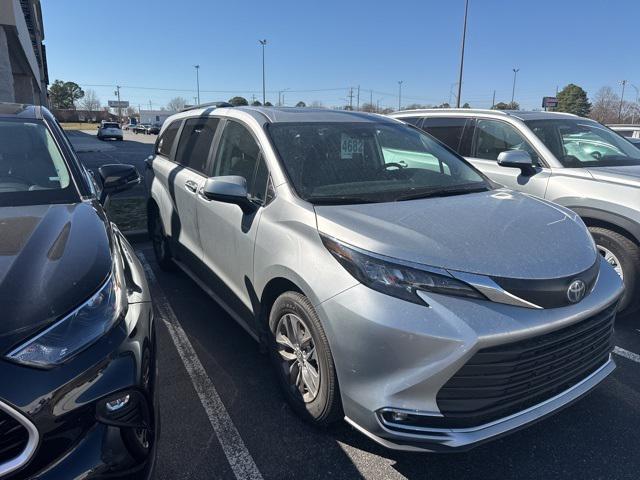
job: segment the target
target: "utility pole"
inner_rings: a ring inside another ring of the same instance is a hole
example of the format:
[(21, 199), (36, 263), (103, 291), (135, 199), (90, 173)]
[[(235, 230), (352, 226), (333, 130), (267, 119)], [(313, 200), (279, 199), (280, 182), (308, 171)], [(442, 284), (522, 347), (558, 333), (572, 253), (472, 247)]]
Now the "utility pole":
[(122, 88), (118, 85), (116, 85), (116, 90), (114, 93), (116, 94), (118, 102), (118, 122), (122, 121), (121, 120), (121, 114), (120, 95), (120, 88)]
[(619, 108), (618, 123), (621, 123), (622, 115), (622, 111), (624, 99), (625, 87), (627, 82), (626, 80), (622, 80), (622, 88), (620, 104)]
[(376, 103), (376, 113), (379, 113), (380, 111), (380, 100), (378, 99)]
[(356, 110), (359, 111), (360, 109), (360, 85), (358, 85), (357, 90), (357, 105)]
[(152, 110), (153, 110), (152, 106), (152, 102), (153, 101), (149, 100), (149, 109)]
[(141, 113), (141, 106), (140, 104), (138, 105), (139, 109), (139, 116), (138, 123), (142, 123), (141, 118), (142, 118)]
[(196, 70), (197, 91), (197, 103), (199, 106), (200, 102), (200, 98), (199, 81), (199, 71), (200, 65), (195, 65), (194, 67)]
[(461, 91), (463, 78), (463, 72), (464, 58), (466, 35), (467, 26), (468, 4), (468, 0), (465, 0), (465, 8), (463, 30), (461, 52), (460, 64), (458, 86), (458, 91), (456, 105), (457, 108), (460, 108)]
[(373, 108), (373, 90), (370, 90), (370, 108), (374, 109)]
[(353, 91), (353, 87), (350, 87), (349, 92), (349, 110), (353, 110), (353, 95), (354, 97)]
[(263, 40), (259, 40), (260, 45), (261, 43), (262, 49), (262, 79), (263, 101), (263, 106), (266, 102), (266, 98), (265, 79), (265, 47), (267, 44), (267, 40), (265, 39)]
[(512, 109), (514, 105), (515, 92), (516, 80), (517, 73), (519, 72), (519, 68), (513, 68), (514, 76), (513, 81), (512, 94), (511, 105)]
[(399, 87), (398, 104), (398, 110), (401, 110), (401, 101), (402, 89), (402, 85), (403, 81), (401, 79), (399, 82), (398, 80)]
[(496, 90), (494, 90), (493, 93), (492, 104), (491, 108), (492, 110), (495, 106), (495, 102)]

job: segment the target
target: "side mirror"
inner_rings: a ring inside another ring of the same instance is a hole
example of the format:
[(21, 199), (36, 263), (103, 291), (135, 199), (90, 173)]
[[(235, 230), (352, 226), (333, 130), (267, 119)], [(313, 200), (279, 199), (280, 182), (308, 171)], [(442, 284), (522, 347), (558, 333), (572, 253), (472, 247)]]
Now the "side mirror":
[(245, 178), (240, 176), (221, 176), (219, 177), (211, 177), (207, 179), (202, 189), (201, 194), (205, 199), (210, 200), (238, 205), (246, 215), (256, 211), (256, 205), (250, 200), (247, 188), (247, 183)]
[(520, 150), (510, 150), (508, 151), (504, 151), (499, 154), (497, 160), (499, 165), (503, 167), (518, 168), (520, 169), (523, 175), (528, 176), (535, 174), (536, 170), (531, 157), (528, 152)]
[(98, 170), (102, 183), (102, 192), (100, 198), (100, 202), (104, 204), (106, 200), (110, 195), (130, 189), (137, 185), (141, 182), (140, 174), (134, 166), (125, 164), (108, 164), (100, 167)]
[(98, 125), (95, 127), (99, 130), (100, 129), (100, 125)]

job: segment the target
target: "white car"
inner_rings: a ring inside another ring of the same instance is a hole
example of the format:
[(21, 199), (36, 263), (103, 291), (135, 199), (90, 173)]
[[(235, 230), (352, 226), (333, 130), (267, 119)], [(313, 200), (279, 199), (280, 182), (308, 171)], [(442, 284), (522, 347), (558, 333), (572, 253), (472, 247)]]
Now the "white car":
[(626, 124), (609, 124), (608, 127), (613, 130), (617, 133), (629, 139), (629, 138), (640, 139), (640, 125)]
[(115, 122), (102, 122), (100, 126), (98, 126), (97, 138), (100, 140), (111, 138), (121, 141), (123, 140), (123, 132), (119, 124)]

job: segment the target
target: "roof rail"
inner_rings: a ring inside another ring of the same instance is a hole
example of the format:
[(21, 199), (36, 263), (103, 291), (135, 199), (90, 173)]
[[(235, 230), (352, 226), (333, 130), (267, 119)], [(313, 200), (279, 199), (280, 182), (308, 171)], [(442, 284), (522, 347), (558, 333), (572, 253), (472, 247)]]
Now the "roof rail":
[(209, 107), (222, 108), (229, 107), (233, 107), (233, 105), (227, 102), (209, 102), (207, 103), (206, 103), (190, 106), (179, 111), (183, 112), (201, 108)]

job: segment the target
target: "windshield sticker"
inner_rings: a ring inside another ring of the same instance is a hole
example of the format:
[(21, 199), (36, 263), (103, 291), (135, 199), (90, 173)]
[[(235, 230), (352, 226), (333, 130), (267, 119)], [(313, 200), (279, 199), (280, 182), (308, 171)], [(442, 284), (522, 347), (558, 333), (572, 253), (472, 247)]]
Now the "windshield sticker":
[(364, 140), (360, 137), (353, 137), (343, 133), (341, 136), (341, 159), (352, 159), (354, 154), (364, 154)]

